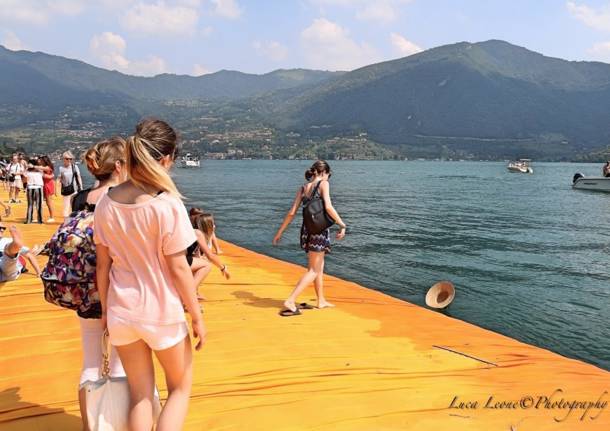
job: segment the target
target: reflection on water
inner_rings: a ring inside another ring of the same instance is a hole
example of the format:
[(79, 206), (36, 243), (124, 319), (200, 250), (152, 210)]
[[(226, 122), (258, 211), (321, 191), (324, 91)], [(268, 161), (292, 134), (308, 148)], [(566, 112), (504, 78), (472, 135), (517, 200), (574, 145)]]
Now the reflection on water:
[[(456, 285), (457, 294), (450, 311), (452, 316), (533, 344), (610, 369), (608, 318), (610, 314), (610, 281), (609, 266), (610, 234), (610, 195), (573, 191), (570, 186), (572, 175), (579, 170), (589, 175), (598, 174), (599, 165), (553, 164), (535, 164), (535, 175), (510, 174), (502, 163), (456, 162), (419, 162), (334, 162), (331, 184), (334, 203), (349, 227), (347, 240), (335, 244), (327, 264), (328, 272), (422, 305), (427, 288), (439, 280), (448, 279)], [(302, 161), (204, 161), (200, 170), (175, 170), (177, 181), (190, 200), (187, 204), (200, 206), (215, 213), (219, 235), (223, 238), (259, 252), (305, 265), (305, 255), (298, 247), (299, 217), (285, 234), (280, 247), (271, 247), (271, 240), (303, 179), (303, 173), (310, 163)]]

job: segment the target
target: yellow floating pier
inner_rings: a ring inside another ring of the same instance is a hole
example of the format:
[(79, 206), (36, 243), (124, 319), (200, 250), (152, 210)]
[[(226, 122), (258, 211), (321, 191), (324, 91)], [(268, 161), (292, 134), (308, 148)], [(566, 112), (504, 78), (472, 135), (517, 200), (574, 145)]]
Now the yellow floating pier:
[[(529, 430), (610, 431), (610, 373), (600, 368), (535, 347), (334, 277), (325, 277), (329, 300), (337, 305), (337, 309), (305, 310), (301, 316), (284, 318), (277, 315), (284, 299), (303, 272), (303, 268), (223, 242), (224, 260), (230, 267), (232, 279), (226, 282), (215, 269), (205, 283), (205, 319), (209, 334), (207, 346), (195, 355), (195, 378), (185, 430), (399, 430), (462, 431)], [(26, 273), (16, 281), (0, 284), (0, 430), (81, 430), (77, 394), (81, 356), (77, 315), (44, 302), (40, 280)], [(13, 207), (16, 217), (3, 222), (17, 222), (29, 246), (47, 241), (58, 225), (22, 225), (24, 209), (21, 205)], [(159, 372), (158, 382), (163, 398), (165, 385)], [(314, 298), (313, 291), (307, 291), (302, 300)], [(598, 405), (569, 404), (575, 401)]]

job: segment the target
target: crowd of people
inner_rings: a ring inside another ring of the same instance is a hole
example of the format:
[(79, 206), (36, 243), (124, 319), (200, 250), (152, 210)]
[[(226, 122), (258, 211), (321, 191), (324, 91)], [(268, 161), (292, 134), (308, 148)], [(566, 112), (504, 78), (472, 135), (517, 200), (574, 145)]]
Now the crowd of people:
[(3, 183), (4, 190), (9, 192), (8, 206), (3, 203), (0, 203), (4, 208), (6, 215), (10, 214), (10, 204), (21, 203), (20, 197), (21, 191), (25, 193), (27, 201), (27, 216), (24, 223), (33, 223), (35, 218), (38, 223), (43, 223), (43, 200), (49, 215), (45, 223), (55, 223), (53, 203), (53, 199), (58, 196), (58, 189), (63, 197), (63, 216), (67, 217), (71, 211), (71, 201), (74, 195), (83, 188), (79, 167), (75, 162), (73, 154), (68, 151), (63, 154), (63, 165), (59, 169), (59, 175), (55, 178), (55, 167), (49, 156), (45, 155), (28, 157), (23, 153), (16, 153), (8, 160), (0, 161), (0, 177)]
[[(8, 204), (19, 202), (20, 191), (26, 190), (28, 205), (25, 223), (42, 222), (42, 200), (46, 202), (49, 213), (48, 223), (54, 222), (53, 201), (59, 188), (63, 197), (63, 213), (66, 218), (44, 249), (50, 260), (42, 273), (35, 260), (42, 246), (27, 249), (17, 228), (12, 225), (9, 230), (11, 238), (0, 244), (3, 254), (0, 260), (1, 281), (15, 279), (26, 265), (20, 259), (28, 259), (45, 285), (45, 299), (76, 310), (81, 330), (83, 361), (79, 390), (79, 399), (84, 428), (88, 430), (86, 393), (87, 384), (100, 379), (102, 350), (100, 341), (106, 332), (112, 348), (107, 372), (109, 377), (126, 377), (129, 389), (129, 430), (151, 430), (155, 422), (157, 430), (180, 429), (186, 415), (192, 380), (192, 348), (185, 312), (189, 314), (196, 350), (201, 349), (207, 337), (199, 301), (205, 299), (197, 289), (215, 265), (226, 280), (231, 277), (228, 267), (222, 261), (213, 215), (199, 208), (186, 209), (181, 194), (169, 173), (176, 157), (178, 146), (177, 134), (168, 123), (155, 119), (147, 119), (138, 124), (134, 134), (128, 138), (114, 137), (97, 143), (84, 154), (83, 162), (96, 180), (94, 187), (85, 188), (72, 152), (66, 151), (57, 178), (52, 161), (47, 156), (27, 158), (21, 154), (15, 154), (2, 170), (10, 197)], [(298, 315), (307, 304), (296, 304), (297, 298), (307, 285), (314, 283), (318, 299), (318, 308), (331, 307), (323, 292), (324, 255), (330, 251), (329, 224), (319, 232), (304, 222), (301, 232), (301, 246), (308, 255), (308, 269), (286, 301), (282, 316)], [(341, 228), (336, 239), (345, 237), (345, 225), (331, 203), (329, 182), (331, 171), (327, 162), (317, 161), (305, 174), (307, 183), (298, 190), (294, 202), (272, 243), (277, 244), (301, 205), (305, 207), (316, 199), (323, 202), (327, 213)], [(156, 414), (153, 354), (165, 372), (168, 396), (160, 413)], [(73, 290), (62, 296), (67, 285), (80, 290), (76, 296)], [(80, 235), (77, 242), (70, 235), (75, 231)]]

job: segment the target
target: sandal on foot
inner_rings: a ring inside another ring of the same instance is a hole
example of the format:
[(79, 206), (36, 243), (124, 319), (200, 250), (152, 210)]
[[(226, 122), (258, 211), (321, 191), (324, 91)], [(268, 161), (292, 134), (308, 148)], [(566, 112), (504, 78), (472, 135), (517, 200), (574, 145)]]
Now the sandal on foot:
[(287, 317), (299, 315), (301, 314), (300, 310), (298, 308), (294, 311), (290, 310), (291, 309), (286, 309), (282, 310), (279, 312), (280, 316), (285, 317)]
[(297, 305), (298, 309), (309, 310), (317, 308), (315, 307), (310, 304), (304, 302)]

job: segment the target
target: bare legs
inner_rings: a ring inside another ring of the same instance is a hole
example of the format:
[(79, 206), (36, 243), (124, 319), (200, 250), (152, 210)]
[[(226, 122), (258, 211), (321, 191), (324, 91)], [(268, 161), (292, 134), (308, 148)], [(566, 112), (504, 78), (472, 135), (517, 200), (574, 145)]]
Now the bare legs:
[[(189, 336), (188, 336), (176, 345), (167, 349), (154, 352), (164, 370), (168, 392), (168, 398), (162, 410), (156, 427), (157, 431), (164, 431), (181, 429), (187, 412), (192, 382), (192, 353)], [(118, 346), (117, 349), (127, 375), (130, 393), (129, 429), (133, 431), (151, 431), (153, 426), (154, 371), (151, 350), (143, 341), (139, 341), (123, 346)]]
[(14, 186), (10, 186), (9, 189), (9, 202), (12, 202), (16, 201), (18, 196), (19, 192), (20, 189)]
[(317, 305), (318, 309), (330, 307), (334, 307), (334, 304), (329, 303), (325, 298), (323, 288), (324, 263), (324, 259), (322, 259), (321, 270), (314, 281), (314, 285), (318, 302)]
[(198, 300), (205, 299), (205, 297), (199, 293), (199, 286), (211, 271), (212, 267), (211, 263), (207, 260), (199, 257), (194, 257), (191, 265), (191, 269), (193, 273), (194, 281), (195, 288)]
[(297, 311), (296, 299), (309, 284), (313, 282), (315, 287), (319, 308), (332, 307), (333, 305), (327, 302), (324, 296), (323, 289), (324, 252), (314, 252), (310, 251), (308, 254), (308, 270), (302, 277), (297, 284), (295, 288), (284, 304), (286, 308), (292, 311)]
[(45, 197), (45, 201), (48, 208), (49, 214), (49, 219), (53, 220), (54, 218), (53, 208), (52, 201), (52, 196), (50, 195), (46, 195)]
[(157, 427), (157, 431), (179, 430), (183, 428), (183, 423), (187, 413), (192, 384), (192, 352), (189, 335), (186, 338), (175, 346), (165, 350), (155, 352), (157, 358), (164, 369), (168, 391), (168, 398), (164, 406), (158, 421)]

